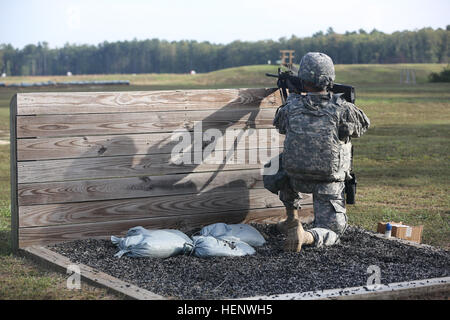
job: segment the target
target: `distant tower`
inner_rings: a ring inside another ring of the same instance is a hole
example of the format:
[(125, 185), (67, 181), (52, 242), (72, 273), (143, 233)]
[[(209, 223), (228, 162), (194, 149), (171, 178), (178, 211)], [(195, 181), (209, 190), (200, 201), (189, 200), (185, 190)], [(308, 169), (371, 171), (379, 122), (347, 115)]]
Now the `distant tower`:
[[(281, 65), (288, 65), (292, 66), (293, 63), (294, 53), (296, 51), (292, 50), (280, 50), (281, 57), (280, 55), (281, 61)], [(288, 58), (288, 62), (286, 61)]]
[(416, 77), (415, 70), (413, 69), (402, 69), (400, 72), (400, 84), (411, 84), (415, 85), (416, 83)]

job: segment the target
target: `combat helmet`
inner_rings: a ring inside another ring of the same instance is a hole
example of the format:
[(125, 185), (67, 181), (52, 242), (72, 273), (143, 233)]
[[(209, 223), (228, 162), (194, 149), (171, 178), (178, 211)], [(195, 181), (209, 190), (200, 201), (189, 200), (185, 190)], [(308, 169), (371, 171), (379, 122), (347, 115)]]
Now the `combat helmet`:
[(298, 76), (301, 80), (313, 83), (316, 87), (323, 88), (329, 88), (333, 86), (335, 78), (335, 71), (333, 62), (331, 58), (327, 55), (323, 53), (315, 52), (309, 52), (301, 59), (299, 72)]

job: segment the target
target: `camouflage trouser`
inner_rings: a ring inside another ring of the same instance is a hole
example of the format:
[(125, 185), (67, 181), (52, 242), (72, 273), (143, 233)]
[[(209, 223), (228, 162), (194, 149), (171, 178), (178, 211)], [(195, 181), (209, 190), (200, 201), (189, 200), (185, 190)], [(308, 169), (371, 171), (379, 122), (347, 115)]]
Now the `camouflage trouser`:
[(319, 183), (305, 182), (290, 178), (289, 183), (285, 183), (279, 194), (280, 199), (288, 209), (295, 207), (296, 201), (300, 200), (299, 192), (313, 194), (313, 198), (314, 216), (315, 216), (313, 228), (307, 231), (311, 232), (314, 238), (314, 245), (318, 247), (323, 245), (328, 246), (339, 242), (339, 238), (345, 231), (347, 227), (347, 218), (345, 205), (344, 186), (344, 182), (331, 182)]

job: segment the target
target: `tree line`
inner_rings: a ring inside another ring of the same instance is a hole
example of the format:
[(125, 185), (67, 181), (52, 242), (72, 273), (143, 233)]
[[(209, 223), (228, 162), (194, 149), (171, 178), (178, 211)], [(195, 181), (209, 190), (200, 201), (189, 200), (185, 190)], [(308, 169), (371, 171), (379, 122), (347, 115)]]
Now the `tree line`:
[(251, 42), (238, 40), (228, 44), (216, 44), (208, 42), (186, 41), (170, 41), (156, 39), (109, 42), (104, 42), (98, 45), (75, 45), (67, 44), (61, 48), (50, 48), (48, 43), (29, 44), (22, 49), (15, 48), (9, 44), (0, 44), (0, 72), (9, 75), (64, 75), (69, 71), (75, 74), (154, 73), (187, 73), (192, 70), (203, 73), (225, 68), (247, 65), (274, 63), (280, 58), (279, 50), (284, 49), (295, 50), (295, 60), (296, 64), (304, 54), (311, 51), (319, 51), (328, 54), (336, 64), (411, 63), (449, 63), (450, 25), (443, 29), (425, 28), (413, 31), (404, 31), (388, 34), (375, 30), (368, 32), (361, 30), (342, 34), (336, 33), (331, 27), (325, 32), (320, 31), (309, 37), (301, 38), (294, 36), (277, 40), (266, 40)]

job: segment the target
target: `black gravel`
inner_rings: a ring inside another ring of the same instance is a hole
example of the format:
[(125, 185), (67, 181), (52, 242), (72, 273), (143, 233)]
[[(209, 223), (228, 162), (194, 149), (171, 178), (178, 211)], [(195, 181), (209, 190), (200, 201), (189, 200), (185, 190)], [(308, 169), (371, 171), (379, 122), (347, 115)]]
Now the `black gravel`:
[(366, 286), (369, 275), (367, 272), (368, 266), (375, 265), (381, 268), (381, 283), (385, 284), (399, 282), (450, 276), (450, 252), (442, 249), (434, 248), (418, 248), (398, 242), (378, 238), (363, 230), (356, 227), (350, 227), (341, 239), (341, 243), (331, 247), (313, 248), (305, 246), (301, 253), (287, 253), (282, 250), (284, 237), (277, 232), (274, 225), (254, 225), (265, 237), (268, 241), (263, 247), (256, 248), (257, 252), (254, 256), (236, 257), (218, 257), (202, 259), (191, 256), (178, 256), (165, 259), (143, 258), (113, 257), (118, 250), (109, 240), (81, 240), (50, 246), (51, 249), (69, 258), (76, 263), (81, 263), (158, 294), (168, 297), (184, 299), (209, 299), (240, 298), (261, 295), (268, 295), (359, 286)]

